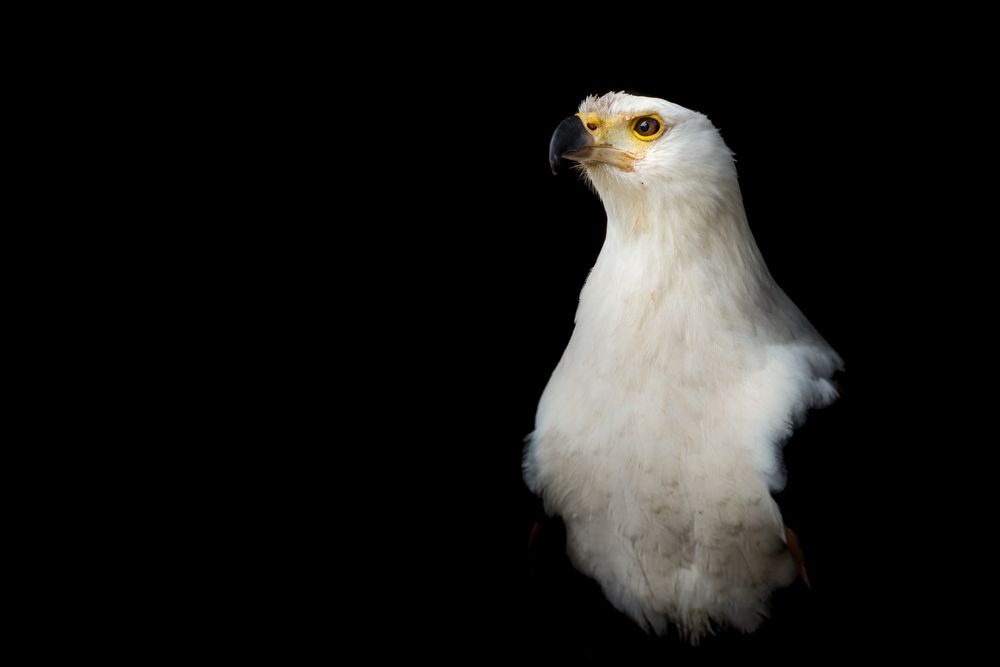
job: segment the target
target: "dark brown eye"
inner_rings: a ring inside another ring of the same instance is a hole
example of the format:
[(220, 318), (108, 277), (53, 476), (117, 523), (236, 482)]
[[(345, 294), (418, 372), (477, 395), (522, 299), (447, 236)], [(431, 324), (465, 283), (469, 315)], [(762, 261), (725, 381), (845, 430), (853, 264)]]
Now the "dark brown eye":
[(641, 117), (634, 122), (633, 127), (633, 132), (641, 138), (651, 138), (655, 136), (660, 132), (661, 124), (659, 120), (653, 117)]

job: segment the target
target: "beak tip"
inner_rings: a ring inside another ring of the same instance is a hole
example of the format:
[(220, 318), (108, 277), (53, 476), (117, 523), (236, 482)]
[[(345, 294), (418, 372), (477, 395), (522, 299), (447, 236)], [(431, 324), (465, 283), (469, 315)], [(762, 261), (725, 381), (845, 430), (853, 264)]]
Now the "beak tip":
[(549, 165), (553, 175), (557, 174), (561, 163), (562, 158), (560, 154), (556, 151), (552, 151), (550, 150), (548, 158)]
[(562, 121), (556, 128), (549, 145), (549, 162), (552, 173), (556, 175), (564, 155), (570, 152), (578, 150), (593, 143), (593, 139), (588, 133), (581, 119), (577, 116), (570, 116)]

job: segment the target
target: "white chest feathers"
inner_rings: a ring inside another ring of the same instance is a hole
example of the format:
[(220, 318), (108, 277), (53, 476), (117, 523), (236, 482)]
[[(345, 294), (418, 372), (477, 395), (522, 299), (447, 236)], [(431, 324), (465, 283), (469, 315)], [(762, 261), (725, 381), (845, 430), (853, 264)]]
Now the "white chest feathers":
[(525, 477), (531, 489), (542, 496), (548, 511), (565, 519), (570, 559), (578, 569), (597, 580), (611, 602), (645, 628), (663, 634), (671, 623), (694, 642), (716, 625), (751, 631), (764, 619), (772, 591), (793, 581), (796, 569), (786, 549), (781, 515), (769, 492), (784, 486), (780, 447), (808, 408), (829, 403), (836, 395), (828, 379), (841, 362), (772, 280), (749, 233), (737, 190), (733, 207), (716, 210), (710, 224), (691, 221), (692, 211), (666, 207), (638, 214), (609, 207), (608, 237), (580, 298), (575, 331), (541, 399), (525, 459)]

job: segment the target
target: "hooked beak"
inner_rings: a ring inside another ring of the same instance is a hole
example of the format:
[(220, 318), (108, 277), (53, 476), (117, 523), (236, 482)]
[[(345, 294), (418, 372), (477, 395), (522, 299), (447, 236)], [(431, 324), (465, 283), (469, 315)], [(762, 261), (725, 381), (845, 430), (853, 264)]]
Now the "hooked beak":
[(549, 162), (553, 174), (557, 174), (562, 158), (579, 162), (598, 162), (608, 164), (629, 172), (634, 171), (634, 164), (638, 156), (632, 153), (618, 149), (608, 143), (598, 143), (595, 132), (588, 129), (584, 119), (578, 114), (564, 119), (557, 127), (550, 142), (549, 153)]
[(550, 141), (549, 156), (549, 162), (553, 174), (557, 174), (562, 158), (574, 159), (574, 154), (593, 146), (595, 142), (594, 138), (588, 131), (581, 118), (575, 115), (566, 118), (558, 125)]

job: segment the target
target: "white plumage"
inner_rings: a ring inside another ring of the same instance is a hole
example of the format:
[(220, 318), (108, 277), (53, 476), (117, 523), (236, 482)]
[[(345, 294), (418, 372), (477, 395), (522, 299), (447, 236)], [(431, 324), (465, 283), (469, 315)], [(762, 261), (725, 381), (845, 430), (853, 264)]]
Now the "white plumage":
[[(543, 497), (547, 511), (565, 519), (568, 553), (575, 567), (597, 581), (610, 601), (644, 628), (662, 635), (672, 623), (693, 643), (719, 625), (752, 632), (766, 616), (771, 592), (792, 582), (797, 572), (786, 546), (781, 514), (770, 493), (784, 486), (780, 447), (809, 408), (828, 404), (837, 397), (829, 378), (842, 361), (771, 278), (748, 227), (731, 152), (706, 116), (663, 100), (613, 93), (582, 102), (579, 117), (590, 121), (591, 149), (565, 155), (580, 162), (607, 211), (607, 234), (601, 253), (582, 291), (573, 335), (541, 398), (525, 457), (525, 478), (530, 488)], [(667, 129), (652, 142), (627, 132), (636, 118), (656, 115)]]

